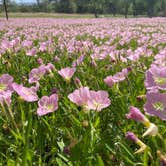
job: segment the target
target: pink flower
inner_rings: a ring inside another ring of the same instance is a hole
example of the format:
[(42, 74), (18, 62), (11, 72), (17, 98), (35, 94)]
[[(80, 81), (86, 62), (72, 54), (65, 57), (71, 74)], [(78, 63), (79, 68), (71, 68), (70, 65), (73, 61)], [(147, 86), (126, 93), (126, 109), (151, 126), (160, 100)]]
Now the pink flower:
[(87, 100), (87, 105), (88, 109), (98, 111), (100, 111), (104, 108), (108, 107), (111, 103), (110, 99), (107, 97), (109, 97), (108, 92), (104, 91), (100, 90), (102, 91), (90, 91), (90, 97), (88, 101)]
[(104, 79), (104, 81), (107, 85), (111, 87), (112, 86), (114, 86), (112, 85), (121, 81), (125, 80), (126, 77), (125, 76), (123, 73), (118, 73), (113, 76), (109, 76), (105, 78), (107, 79)]
[(0, 78), (0, 102), (1, 104), (6, 103), (8, 105), (10, 105), (11, 101), (11, 98), (13, 91), (12, 85), (13, 81), (13, 77), (7, 74), (3, 74)]
[(24, 42), (23, 40), (22, 46), (25, 47), (31, 47), (33, 43), (32, 41), (25, 40)]
[(49, 113), (53, 112), (58, 109), (58, 96), (57, 94), (53, 94), (49, 97), (47, 96), (43, 96), (38, 102), (39, 109), (38, 107), (37, 112), (37, 114), (40, 116), (45, 115)]
[(30, 73), (29, 74), (29, 83), (35, 83), (39, 81), (44, 75), (46, 72), (46, 71), (44, 66), (39, 66), (41, 67), (32, 69)]
[(55, 62), (59, 62), (60, 60), (61, 59), (57, 56), (55, 56), (54, 59)]
[(39, 50), (42, 52), (46, 51), (47, 49), (47, 43), (45, 42), (41, 43), (40, 44)]
[(151, 92), (148, 92), (146, 96), (147, 100), (147, 101), (144, 106), (144, 109), (146, 113), (152, 116), (156, 116), (160, 118), (162, 120), (166, 120), (166, 93), (155, 92), (149, 91)]
[(79, 106), (83, 106), (87, 105), (87, 102), (90, 97), (90, 91), (88, 87), (82, 87), (76, 90), (72, 93), (68, 95), (68, 97), (71, 101)]
[(105, 83), (110, 87), (112, 87), (114, 84), (122, 81), (126, 79), (124, 78), (126, 78), (128, 73), (130, 70), (130, 68), (126, 68), (124, 69), (120, 72), (117, 73), (113, 76), (107, 76), (104, 80)]
[(30, 73), (29, 74), (29, 83), (36, 83), (47, 73), (52, 73), (52, 70), (55, 70), (55, 68), (53, 64), (51, 63), (46, 64), (48, 65), (42, 65), (38, 68), (36, 68), (32, 69)]
[(28, 56), (35, 56), (37, 52), (35, 48), (31, 48), (33, 49), (27, 51), (26, 54)]
[(9, 43), (12, 45), (12, 47), (16, 47), (20, 42), (20, 38), (19, 37), (14, 39)]
[(146, 76), (145, 85), (148, 90), (151, 90), (155, 88), (155, 89), (158, 88), (156, 89), (166, 90), (166, 67), (160, 66), (162, 67), (155, 66), (157, 65), (152, 65), (150, 69), (146, 72)]
[(5, 103), (9, 106), (11, 102), (11, 97), (13, 92), (9, 90), (6, 91), (2, 93), (0, 93), (0, 102), (1, 104)]
[(55, 67), (52, 63), (48, 63), (45, 67), (46, 72), (51, 73), (53, 71), (51, 70), (55, 70)]
[(67, 81), (70, 81), (71, 77), (72, 77), (76, 70), (77, 69), (73, 68), (67, 67), (68, 68), (64, 68), (57, 72)]
[(88, 87), (82, 87), (76, 90), (72, 93), (68, 95), (68, 97), (71, 101), (79, 106), (82, 106), (84, 109), (89, 110), (101, 111), (104, 108), (108, 107), (110, 104), (111, 103), (109, 98), (108, 97), (108, 93), (105, 91), (90, 91)]
[(25, 101), (29, 102), (33, 102), (38, 100), (38, 97), (36, 93), (38, 89), (39, 88), (37, 88), (33, 86), (30, 88), (25, 87), (22, 85), (18, 85), (20, 84), (13, 83), (12, 86), (14, 90), (17, 94), (21, 96), (21, 99), (22, 97)]
[(43, 64), (43, 62), (42, 58), (38, 58), (37, 61), (38, 64), (41, 65)]
[(1, 45), (2, 49), (6, 50), (10, 50), (12, 47), (12, 46), (8, 40), (3, 40), (5, 41), (2, 41)]
[(81, 55), (81, 56), (74, 61), (73, 60), (72, 67), (75, 67), (79, 65), (83, 62), (85, 56), (83, 55)]
[(110, 87), (112, 87), (114, 85), (115, 81), (113, 77), (114, 76), (107, 76), (104, 80), (105, 83)]
[(13, 77), (8, 74), (3, 74), (2, 76), (1, 74), (0, 81), (0, 93), (6, 91), (7, 90), (11, 90), (12, 92), (12, 87)]

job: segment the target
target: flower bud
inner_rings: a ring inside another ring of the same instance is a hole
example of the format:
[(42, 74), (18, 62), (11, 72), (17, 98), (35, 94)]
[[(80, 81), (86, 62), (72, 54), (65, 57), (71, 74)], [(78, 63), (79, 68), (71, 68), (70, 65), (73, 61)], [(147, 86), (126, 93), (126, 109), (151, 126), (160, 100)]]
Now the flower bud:
[(82, 87), (82, 84), (79, 78), (77, 76), (74, 80), (74, 82), (77, 88), (78, 88)]
[(151, 126), (150, 125), (150, 124), (149, 120), (145, 117), (144, 113), (143, 115), (142, 113), (138, 108), (131, 106), (130, 106), (129, 110), (130, 108), (130, 112), (127, 114), (126, 115), (127, 119), (131, 119), (141, 122), (147, 127)]
[(158, 128), (155, 124), (151, 123), (150, 124), (150, 125), (147, 129), (143, 135), (143, 137), (150, 135), (152, 136), (156, 136), (158, 133)]
[(64, 147), (63, 152), (66, 154), (70, 154), (70, 149), (68, 147)]
[(97, 67), (97, 64), (95, 60), (93, 58), (91, 61), (91, 66), (96, 67)]
[(135, 135), (133, 132), (127, 132), (126, 135), (126, 139), (127, 139), (135, 143), (139, 140)]
[(131, 141), (135, 143), (140, 146), (140, 150), (139, 148), (135, 153), (136, 154), (144, 152), (147, 147), (141, 140), (140, 141), (136, 135), (135, 137), (135, 134), (131, 132), (127, 132), (126, 134), (126, 138)]
[(54, 94), (58, 94), (59, 93), (59, 89), (58, 89), (54, 87), (54, 88), (51, 89), (50, 95)]
[(85, 129), (86, 128), (89, 126), (89, 122), (86, 120), (85, 119), (82, 123), (82, 125)]
[(139, 101), (139, 102), (144, 100), (146, 97), (145, 95), (140, 95), (135, 98)]
[(135, 153), (136, 154), (142, 153), (146, 150), (147, 146), (141, 141), (139, 139), (139, 142), (138, 140), (136, 144), (140, 146), (140, 150), (139, 148)]
[(38, 58), (37, 61), (38, 64), (41, 65), (43, 64), (43, 62), (42, 58)]
[(54, 59), (55, 62), (59, 62), (60, 60), (61, 59), (57, 56), (55, 56)]

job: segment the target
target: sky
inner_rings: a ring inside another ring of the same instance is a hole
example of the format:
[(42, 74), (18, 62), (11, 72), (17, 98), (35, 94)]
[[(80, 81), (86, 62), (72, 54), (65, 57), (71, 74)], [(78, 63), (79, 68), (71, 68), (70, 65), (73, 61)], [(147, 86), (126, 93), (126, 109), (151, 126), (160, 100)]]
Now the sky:
[(36, 0), (11, 0), (17, 3), (36, 3)]

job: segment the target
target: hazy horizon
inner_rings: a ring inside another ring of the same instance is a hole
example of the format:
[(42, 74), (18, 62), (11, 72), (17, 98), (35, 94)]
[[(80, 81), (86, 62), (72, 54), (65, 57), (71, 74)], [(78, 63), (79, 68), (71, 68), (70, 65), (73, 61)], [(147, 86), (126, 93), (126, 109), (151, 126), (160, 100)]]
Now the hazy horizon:
[(32, 3), (36, 3), (36, 0), (13, 0), (11, 1), (21, 4), (27, 3), (26, 4), (28, 3), (31, 4)]

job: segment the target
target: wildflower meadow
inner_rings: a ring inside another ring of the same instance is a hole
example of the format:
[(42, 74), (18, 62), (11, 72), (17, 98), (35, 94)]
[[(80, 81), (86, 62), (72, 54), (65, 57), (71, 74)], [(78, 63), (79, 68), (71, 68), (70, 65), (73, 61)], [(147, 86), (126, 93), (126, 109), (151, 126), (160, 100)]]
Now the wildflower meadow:
[(13, 18), (6, 21), (0, 18), (0, 166), (101, 166), (166, 166), (166, 109), (166, 18), (155, 18), (132, 18), (128, 19), (116, 18), (105, 18), (93, 19), (79, 18), (75, 19), (27, 18)]

